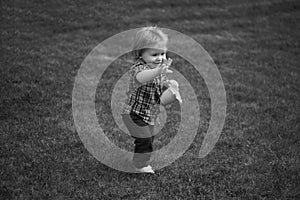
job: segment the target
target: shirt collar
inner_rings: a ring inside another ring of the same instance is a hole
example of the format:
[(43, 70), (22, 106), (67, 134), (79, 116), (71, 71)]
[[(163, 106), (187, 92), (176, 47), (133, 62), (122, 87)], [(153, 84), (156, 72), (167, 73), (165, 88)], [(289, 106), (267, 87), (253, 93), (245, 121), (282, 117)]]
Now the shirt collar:
[(139, 57), (141, 58), (137, 58), (136, 62), (138, 63), (145, 64), (146, 64), (146, 63), (143, 58)]

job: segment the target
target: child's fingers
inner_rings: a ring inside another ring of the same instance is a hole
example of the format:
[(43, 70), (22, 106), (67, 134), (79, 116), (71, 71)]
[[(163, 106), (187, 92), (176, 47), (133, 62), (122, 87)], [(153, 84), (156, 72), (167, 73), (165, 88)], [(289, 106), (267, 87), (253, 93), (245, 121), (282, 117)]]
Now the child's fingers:
[(166, 62), (166, 65), (169, 66), (172, 64), (172, 59), (169, 58)]
[(165, 73), (173, 73), (173, 71), (168, 69), (166, 69)]
[(164, 80), (162, 83), (167, 86), (169, 87), (178, 88), (179, 86), (178, 82), (172, 79), (170, 80)]
[(163, 61), (163, 65), (164, 64), (168, 66), (170, 66), (172, 62), (172, 60), (173, 59), (169, 58), (168, 59)]
[(161, 71), (161, 73), (173, 73), (173, 71), (168, 69), (170, 66), (172, 62), (172, 59), (168, 58), (170, 59), (164, 61), (159, 67)]

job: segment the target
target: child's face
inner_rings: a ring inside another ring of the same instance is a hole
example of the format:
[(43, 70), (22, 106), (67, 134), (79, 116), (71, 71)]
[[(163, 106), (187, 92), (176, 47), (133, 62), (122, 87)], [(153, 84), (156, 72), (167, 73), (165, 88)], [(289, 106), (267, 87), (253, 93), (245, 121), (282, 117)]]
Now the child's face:
[(159, 47), (160, 49), (153, 48), (145, 49), (141, 56), (146, 63), (152, 68), (158, 67), (165, 59), (166, 61), (166, 54), (167, 48), (165, 47)]

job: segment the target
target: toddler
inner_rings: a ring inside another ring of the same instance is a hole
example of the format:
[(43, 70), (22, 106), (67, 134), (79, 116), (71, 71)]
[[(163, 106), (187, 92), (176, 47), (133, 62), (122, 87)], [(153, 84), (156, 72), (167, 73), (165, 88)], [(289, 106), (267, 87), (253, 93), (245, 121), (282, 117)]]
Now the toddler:
[(135, 62), (129, 72), (130, 79), (129, 84), (129, 89), (127, 92), (127, 98), (124, 104), (122, 112), (122, 118), (124, 123), (131, 135), (135, 140), (134, 142), (135, 146), (133, 159), (132, 162), (137, 172), (148, 173), (154, 173), (150, 163), (151, 152), (153, 151), (154, 127), (159, 111), (159, 105), (166, 105), (176, 101), (182, 102), (178, 84), (175, 80), (168, 80), (166, 74), (173, 72), (169, 69), (173, 59), (167, 59), (166, 54), (167, 50), (168, 36), (156, 27), (146, 27), (138, 31), (135, 37), (133, 47), (133, 51)]

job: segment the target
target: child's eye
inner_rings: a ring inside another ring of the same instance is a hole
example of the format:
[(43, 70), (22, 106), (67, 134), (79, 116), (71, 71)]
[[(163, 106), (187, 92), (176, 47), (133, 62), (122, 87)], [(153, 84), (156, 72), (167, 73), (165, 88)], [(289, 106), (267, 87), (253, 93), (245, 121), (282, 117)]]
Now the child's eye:
[(152, 54), (152, 56), (157, 56), (162, 55), (163, 56), (167, 53), (162, 53), (160, 54)]

